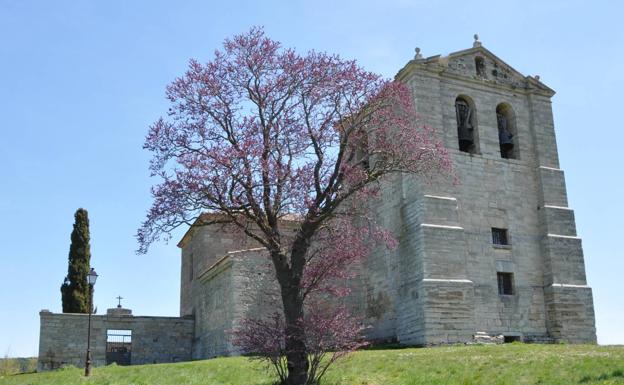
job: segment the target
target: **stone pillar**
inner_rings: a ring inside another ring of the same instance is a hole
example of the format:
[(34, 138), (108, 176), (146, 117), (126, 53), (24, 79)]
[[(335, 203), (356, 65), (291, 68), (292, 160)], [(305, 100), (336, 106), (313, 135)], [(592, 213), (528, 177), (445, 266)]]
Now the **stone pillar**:
[(551, 106), (549, 98), (541, 95), (529, 95), (529, 101), (531, 112), (531, 126), (534, 139), (537, 163), (536, 174), (540, 191), (539, 215), (543, 264), (544, 294), (546, 317), (546, 329), (555, 342), (588, 343), (596, 343), (596, 335), (592, 291), (586, 282), (584, 261), (581, 240), (577, 235), (573, 210), (568, 207), (564, 175), (559, 165)]

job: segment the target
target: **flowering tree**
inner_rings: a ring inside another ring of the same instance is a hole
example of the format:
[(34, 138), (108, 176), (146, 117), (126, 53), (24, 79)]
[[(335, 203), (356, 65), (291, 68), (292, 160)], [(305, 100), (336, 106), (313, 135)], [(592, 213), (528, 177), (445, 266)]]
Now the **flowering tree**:
[[(308, 298), (322, 299), (324, 293), (342, 295), (335, 284), (350, 270), (346, 267), (365, 252), (365, 243), (344, 244), (362, 231), (355, 217), (363, 212), (364, 201), (378, 195), (379, 184), (386, 176), (397, 173), (431, 176), (450, 169), (450, 162), (441, 144), (433, 139), (432, 131), (419, 125), (409, 89), (403, 84), (386, 80), (357, 66), (355, 62), (316, 52), (300, 55), (265, 36), (263, 29), (253, 28), (248, 32), (225, 41), (223, 50), (215, 52), (213, 59), (204, 65), (191, 60), (188, 71), (167, 87), (167, 96), (171, 103), (167, 118), (158, 120), (150, 128), (144, 147), (152, 152), (151, 171), (163, 181), (152, 189), (154, 203), (137, 235), (142, 253), (153, 242), (169, 235), (172, 230), (183, 224), (191, 224), (204, 212), (219, 213), (202, 221), (202, 225), (228, 223), (265, 247), (272, 262), (282, 305), (271, 327), (282, 329), (285, 368), (282, 382), (291, 385), (309, 383), (310, 370), (320, 368), (309, 356), (312, 340), (321, 341), (312, 327), (322, 321), (314, 318), (315, 307)], [(299, 224), (294, 235), (284, 232), (283, 218), (298, 218)], [(324, 330), (338, 324), (342, 313), (337, 308), (335, 317), (326, 317)], [(387, 236), (373, 228), (376, 239), (389, 240)]]
[[(314, 302), (305, 305), (306, 315), (297, 326), (305, 337), (305, 346), (309, 361), (308, 374), (306, 384), (317, 384), (331, 364), (348, 353), (359, 348), (368, 345), (362, 338), (363, 325), (358, 318), (353, 316), (344, 306), (335, 306), (330, 302)], [(246, 351), (254, 354), (250, 358), (267, 361), (274, 369), (279, 378), (281, 383), (288, 383), (288, 376), (290, 372), (287, 358), (289, 353), (285, 343), (287, 337), (285, 333), (286, 327), (282, 313), (277, 311), (263, 318), (252, 318), (244, 319), (240, 327), (234, 331), (234, 343)]]
[[(391, 248), (395, 246), (395, 242), (386, 231), (379, 229), (366, 218), (365, 212), (354, 207), (340, 211), (348, 214), (348, 219), (341, 216), (329, 220), (313, 237), (307, 254), (301, 288), (304, 305), (304, 318), (299, 321), (295, 330), (305, 337), (305, 351), (309, 360), (307, 384), (317, 384), (330, 365), (348, 353), (366, 345), (362, 335), (365, 328), (361, 316), (353, 316), (345, 298), (351, 291), (350, 283), (361, 260), (370, 250), (371, 246), (380, 245)], [(289, 372), (287, 358), (292, 348), (286, 346), (287, 336), (281, 303), (276, 303), (275, 285), (257, 277), (258, 265), (254, 264), (247, 273), (255, 278), (246, 287), (246, 302), (260, 304), (269, 311), (264, 314), (254, 314), (255, 309), (232, 331), (234, 344), (244, 353), (250, 353), (252, 359), (264, 360), (274, 368), (282, 383), (286, 383)], [(355, 227), (352, 220), (357, 218), (360, 223)]]

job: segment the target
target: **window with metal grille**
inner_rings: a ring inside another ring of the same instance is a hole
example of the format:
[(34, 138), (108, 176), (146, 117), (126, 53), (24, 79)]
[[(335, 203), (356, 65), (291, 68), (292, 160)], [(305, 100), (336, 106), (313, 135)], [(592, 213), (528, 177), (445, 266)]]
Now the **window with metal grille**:
[(509, 245), (507, 233), (507, 229), (496, 228), (492, 228), (492, 241), (494, 245)]
[(514, 295), (513, 284), (513, 273), (508, 273), (498, 272), (497, 274), (499, 295)]

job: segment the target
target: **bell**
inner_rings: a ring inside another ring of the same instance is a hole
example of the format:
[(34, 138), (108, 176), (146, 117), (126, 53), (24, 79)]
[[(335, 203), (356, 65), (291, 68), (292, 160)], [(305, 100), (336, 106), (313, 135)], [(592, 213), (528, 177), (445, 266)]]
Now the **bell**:
[(465, 125), (461, 125), (463, 126), (458, 127), (458, 137), (460, 148), (462, 151), (466, 150), (471, 146), (473, 145), (473, 137), (472, 132), (471, 134), (472, 129)]
[(500, 129), (499, 132), (499, 142), (502, 150), (507, 151), (511, 150), (514, 146), (513, 139), (513, 135), (506, 130), (504, 129)]
[(471, 116), (472, 112), (470, 107), (466, 101), (462, 99), (458, 99), (456, 102), (456, 111), (458, 126), (458, 135), (459, 147), (460, 151), (469, 152), (474, 143), (473, 134), (473, 128), (471, 122)]

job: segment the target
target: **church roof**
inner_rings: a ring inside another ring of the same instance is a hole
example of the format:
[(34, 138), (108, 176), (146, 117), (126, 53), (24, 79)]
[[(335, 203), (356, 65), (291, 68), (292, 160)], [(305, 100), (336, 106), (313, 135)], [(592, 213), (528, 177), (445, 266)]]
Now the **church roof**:
[[(214, 213), (202, 213), (193, 223), (187, 230), (179, 242), (178, 241), (177, 247), (181, 248), (190, 240), (197, 229), (205, 225), (215, 223), (219, 223), (221, 220), (225, 220), (226, 216), (224, 214)], [(221, 222), (225, 224), (225, 221)]]
[[(204, 226), (219, 224), (226, 224), (231, 223), (228, 219), (228, 215), (221, 213), (211, 213), (205, 212), (200, 215), (187, 230), (176, 246), (182, 249), (198, 229)], [(279, 218), (280, 223), (295, 225), (299, 220), (297, 216), (293, 214), (286, 214)]]

